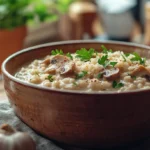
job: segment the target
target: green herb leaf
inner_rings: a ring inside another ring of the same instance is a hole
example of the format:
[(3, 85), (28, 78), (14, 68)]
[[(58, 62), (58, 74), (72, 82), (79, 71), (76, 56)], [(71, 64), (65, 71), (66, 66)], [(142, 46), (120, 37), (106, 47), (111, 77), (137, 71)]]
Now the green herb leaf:
[(75, 86), (79, 85), (75, 82), (73, 82), (73, 85)]
[(109, 61), (105, 61), (105, 64), (103, 65), (105, 69), (109, 64), (110, 66), (110, 62)]
[(129, 53), (128, 53), (123, 54), (127, 57), (131, 54)]
[(102, 77), (103, 73), (99, 73), (97, 76), (98, 80), (99, 79)]
[(34, 74), (38, 76), (39, 76), (39, 72), (37, 70)]
[(133, 54), (134, 56), (135, 57), (130, 60), (133, 61), (139, 61), (141, 65), (142, 64), (145, 64), (146, 58), (141, 58), (139, 54), (135, 52)]
[(55, 81), (54, 80), (52, 75), (47, 75), (49, 76), (45, 79), (47, 79), (51, 82)]
[(105, 55), (100, 58), (102, 59), (98, 59), (98, 62), (99, 64), (104, 66), (105, 68), (109, 65), (113, 66), (113, 67), (118, 63), (116, 62), (110, 62), (107, 60), (108, 56), (109, 55)]
[(67, 53), (66, 56), (70, 58), (72, 61), (73, 59), (73, 58), (71, 54), (69, 53)]
[(120, 82), (118, 84), (117, 81), (113, 81), (112, 86), (114, 88), (120, 88), (124, 86), (124, 84)]
[(136, 80), (136, 76), (131, 76), (132, 79)]
[(97, 53), (99, 52), (95, 51), (96, 56), (99, 54)]
[(117, 63), (118, 62), (110, 62), (109, 64), (114, 67)]
[(61, 50), (57, 49), (56, 50), (52, 50), (51, 53), (51, 55), (58, 55), (56, 54), (63, 55), (64, 54), (62, 50), (60, 49)]
[(146, 61), (146, 58), (142, 58), (141, 62), (139, 63), (142, 64), (144, 65)]
[(102, 56), (99, 60), (98, 58), (98, 62), (99, 64), (104, 66), (105, 67), (106, 67), (106, 63), (107, 61), (108, 55), (106, 55)]
[[(57, 5), (55, 1), (56, 0), (52, 0), (48, 2), (47, 0), (46, 1), (40, 0), (0, 0), (0, 29), (14, 29), (21, 26), (24, 26), (30, 23), (30, 25), (36, 27), (39, 23), (39, 21), (47, 21), (49, 18), (52, 22), (53, 21), (52, 18), (58, 18), (59, 15), (55, 15), (57, 14), (52, 11), (48, 9), (50, 8), (54, 8), (59, 11), (59, 13), (63, 13), (61, 12), (60, 11), (61, 10), (57, 8), (56, 9)], [(64, 0), (58, 0), (62, 3), (64, 3)], [(62, 7), (65, 5), (61, 6)], [(58, 3), (60, 3), (59, 1)], [(38, 24), (37, 22), (38, 20)]]
[(76, 75), (76, 79), (78, 79), (83, 78), (86, 74), (87, 76), (87, 71), (82, 71), (81, 73), (77, 74)]
[(103, 44), (101, 47), (103, 51), (103, 53), (108, 54), (108, 52), (112, 53), (112, 52), (111, 48), (109, 51)]
[(141, 59), (140, 55), (138, 53), (134, 52), (134, 54), (133, 52), (134, 58), (130, 59), (133, 61), (140, 61)]
[(76, 51), (76, 55), (77, 53), (76, 57), (81, 59), (81, 61), (89, 61), (92, 57), (95, 51), (93, 48), (91, 48), (88, 50), (84, 48), (80, 48), (82, 49)]
[(129, 77), (130, 75), (132, 79), (136, 80), (136, 76), (134, 76), (129, 73), (128, 72)]
[(122, 58), (123, 57), (125, 63), (127, 61), (125, 56), (123, 56), (125, 55), (121, 53)]

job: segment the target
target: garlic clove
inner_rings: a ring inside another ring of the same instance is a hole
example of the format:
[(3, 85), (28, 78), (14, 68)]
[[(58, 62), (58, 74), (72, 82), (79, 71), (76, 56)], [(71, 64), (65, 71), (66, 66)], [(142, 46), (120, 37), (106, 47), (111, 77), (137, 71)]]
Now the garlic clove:
[(36, 150), (36, 146), (32, 138), (26, 133), (21, 132), (17, 131), (9, 125), (7, 124), (5, 124), (0, 127), (0, 150)]

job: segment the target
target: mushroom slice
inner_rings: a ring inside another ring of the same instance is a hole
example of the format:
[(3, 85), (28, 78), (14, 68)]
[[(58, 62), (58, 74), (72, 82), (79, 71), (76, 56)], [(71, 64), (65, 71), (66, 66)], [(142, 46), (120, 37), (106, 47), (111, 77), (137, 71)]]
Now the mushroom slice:
[(66, 63), (61, 66), (59, 71), (61, 75), (66, 75), (64, 74), (72, 73), (73, 72), (74, 64), (74, 63), (70, 61)]
[(50, 63), (50, 58), (47, 58), (40, 63), (43, 64), (43, 63), (47, 65), (51, 64)]
[(120, 75), (120, 71), (119, 68), (114, 68), (112, 69), (105, 69), (103, 73), (103, 77), (107, 79), (108, 80), (113, 80), (117, 79)]
[(68, 58), (68, 57), (61, 55), (58, 55), (54, 56), (50, 61), (50, 65), (48, 69), (47, 67), (48, 71), (50, 71), (54, 72), (54, 70), (59, 73), (63, 75), (66, 74), (73, 72), (73, 69), (74, 65), (73, 61)]
[(50, 66), (47, 68), (46, 69), (44, 72), (47, 73), (52, 74), (56, 73), (56, 69), (57, 69), (55, 65), (51, 65), (53, 66)]
[(57, 55), (53, 57), (50, 61), (51, 64), (54, 64), (58, 66), (61, 66), (63, 62), (64, 63), (69, 61), (71, 60), (67, 57), (62, 55)]
[(150, 76), (150, 71), (142, 65), (139, 65), (138, 67), (133, 70), (130, 74), (132, 76)]

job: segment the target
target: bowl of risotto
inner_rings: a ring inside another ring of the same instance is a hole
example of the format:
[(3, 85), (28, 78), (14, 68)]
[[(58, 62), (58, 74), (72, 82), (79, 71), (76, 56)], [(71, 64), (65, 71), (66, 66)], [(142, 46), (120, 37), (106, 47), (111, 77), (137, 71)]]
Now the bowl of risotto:
[(81, 147), (92, 148), (111, 147), (128, 143), (148, 137), (150, 134), (150, 47), (129, 43), (105, 41), (107, 42), (93, 41), (65, 41), (41, 45), (25, 49), (10, 56), (3, 62), (2, 69), (4, 80), (4, 85), (7, 96), (17, 116), (29, 126), (39, 133), (55, 141), (62, 143)]

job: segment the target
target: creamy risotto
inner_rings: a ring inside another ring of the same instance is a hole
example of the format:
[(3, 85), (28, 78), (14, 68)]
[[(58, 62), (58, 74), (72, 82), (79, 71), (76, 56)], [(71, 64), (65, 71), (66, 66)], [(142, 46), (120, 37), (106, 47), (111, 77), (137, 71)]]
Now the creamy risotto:
[(96, 91), (117, 91), (119, 92), (124, 91), (128, 91), (138, 89), (150, 89), (150, 59), (142, 58), (139, 54), (135, 52), (131, 53), (125, 53), (122, 51), (116, 51), (108, 50), (105, 46), (101, 45), (101, 50), (97, 51), (92, 48), (88, 49), (82, 48), (78, 50), (74, 53), (69, 53), (65, 54), (62, 50), (52, 50), (50, 55), (47, 56), (38, 60), (35, 60), (28, 65), (20, 69), (15, 75), (15, 77), (26, 82), (54, 89), (75, 90), (85, 91), (89, 92)]

